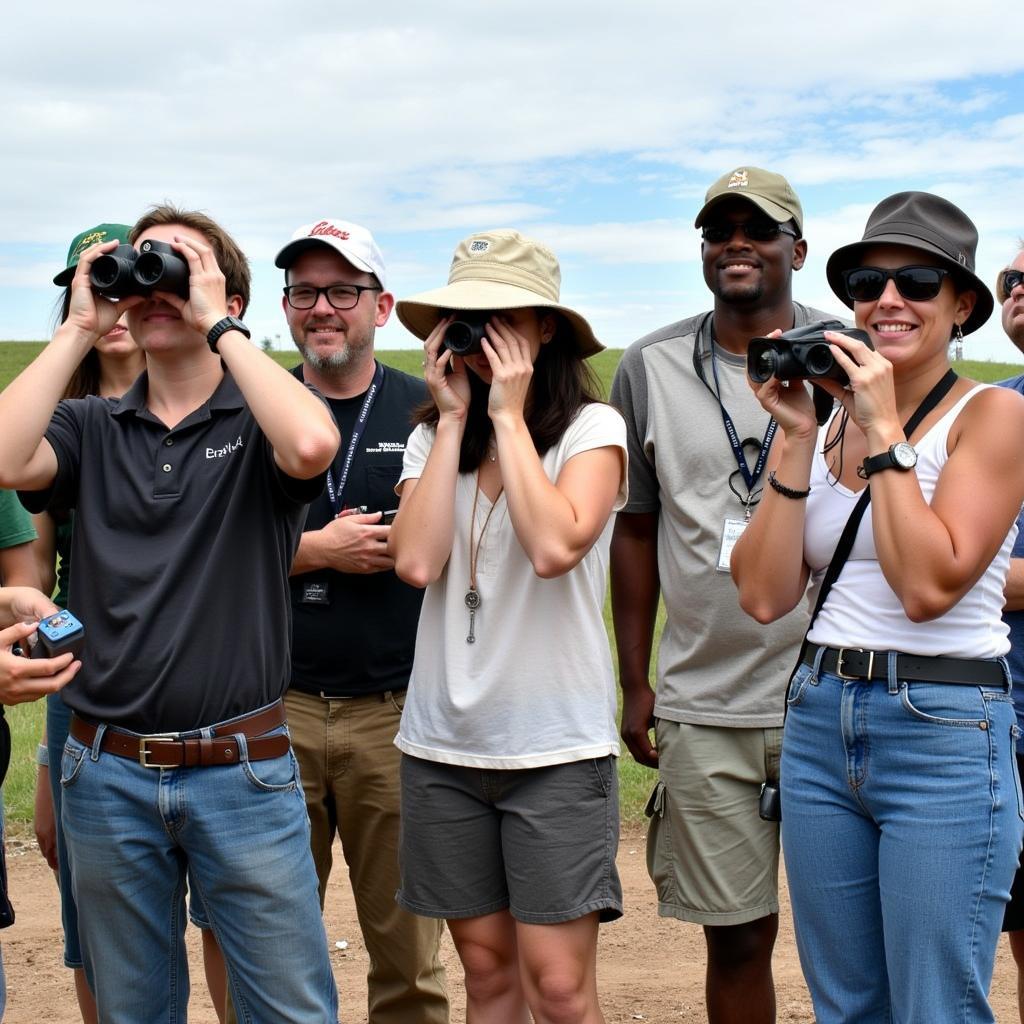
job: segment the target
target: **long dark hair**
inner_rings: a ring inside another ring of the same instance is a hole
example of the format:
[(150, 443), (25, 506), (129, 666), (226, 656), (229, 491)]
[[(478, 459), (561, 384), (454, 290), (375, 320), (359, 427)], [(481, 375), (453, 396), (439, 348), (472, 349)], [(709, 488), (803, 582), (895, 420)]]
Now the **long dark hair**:
[[(551, 341), (542, 346), (534, 366), (530, 392), (524, 414), (525, 422), (538, 454), (542, 456), (558, 442), (582, 406), (601, 401), (601, 386), (596, 374), (579, 353), (568, 324), (555, 312), (538, 307), (538, 316), (552, 315), (557, 326)], [(468, 376), (470, 387), (470, 403), (460, 451), (459, 471), (463, 473), (475, 471), (484, 461), (493, 430), (487, 409), (490, 386), (470, 370)], [(413, 422), (436, 426), (440, 412), (431, 398), (414, 413)]]
[[(93, 346), (86, 354), (75, 370), (62, 396), (63, 399), (77, 399), (99, 394), (100, 368), (99, 354)], [(67, 285), (56, 302), (53, 315), (53, 331), (66, 321), (69, 314), (71, 295), (71, 286)]]

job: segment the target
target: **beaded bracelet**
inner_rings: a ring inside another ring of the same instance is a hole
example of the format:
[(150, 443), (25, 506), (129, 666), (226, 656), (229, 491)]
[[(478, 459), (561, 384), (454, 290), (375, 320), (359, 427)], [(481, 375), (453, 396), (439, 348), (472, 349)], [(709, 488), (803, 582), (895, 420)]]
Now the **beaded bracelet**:
[(769, 473), (769, 484), (773, 490), (787, 498), (795, 500), (805, 499), (809, 496), (811, 489), (799, 490), (788, 487), (777, 480), (774, 470)]

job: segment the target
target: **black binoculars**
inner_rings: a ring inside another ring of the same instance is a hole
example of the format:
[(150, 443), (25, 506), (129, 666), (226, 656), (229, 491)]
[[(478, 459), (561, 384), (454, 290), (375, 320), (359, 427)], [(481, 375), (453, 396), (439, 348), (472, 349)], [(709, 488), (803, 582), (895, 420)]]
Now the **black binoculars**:
[(494, 315), (494, 311), (459, 311), (459, 319), (455, 320), (447, 327), (443, 341), (444, 346), (455, 355), (462, 356), (481, 352), (481, 342), (486, 337), (485, 326)]
[(781, 380), (796, 380), (822, 378), (832, 379), (844, 386), (849, 383), (848, 375), (836, 361), (824, 335), (825, 331), (839, 332), (863, 342), (870, 348), (874, 348), (867, 332), (849, 328), (839, 320), (815, 322), (786, 332), (776, 338), (755, 338), (750, 341), (747, 356), (747, 371), (750, 378), (760, 384), (774, 377)]
[(187, 299), (189, 292), (189, 267), (187, 261), (167, 243), (148, 239), (136, 250), (131, 244), (121, 244), (112, 252), (100, 256), (91, 266), (90, 281), (94, 290), (108, 299), (119, 299), (135, 296), (149, 296), (154, 290), (173, 293)]

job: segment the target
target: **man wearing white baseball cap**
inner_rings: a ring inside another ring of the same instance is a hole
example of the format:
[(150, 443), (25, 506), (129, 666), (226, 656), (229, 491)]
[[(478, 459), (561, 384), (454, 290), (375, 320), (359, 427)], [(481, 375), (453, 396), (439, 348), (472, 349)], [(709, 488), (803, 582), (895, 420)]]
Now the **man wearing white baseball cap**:
[(374, 356), (374, 331), (388, 320), (395, 300), (387, 290), (383, 257), (369, 230), (356, 223), (326, 218), (297, 229), (274, 263), (285, 271), (283, 310), (303, 363), (292, 372), (325, 395), (343, 439), (324, 494), (311, 504), (293, 567), (291, 582), (293, 631), (291, 683), (285, 701), (311, 825), (311, 844), (323, 901), (332, 864), (331, 848), (336, 832), (341, 840), (369, 961), (368, 1024), (447, 1024), (449, 1011), (444, 969), (437, 954), (443, 923), (414, 915), (398, 906), (399, 752), (394, 743), (410, 673), (422, 592), (398, 580), (386, 548), (390, 525), (384, 514), (398, 505), (394, 489), (400, 473), (413, 410), (427, 398), (424, 382), (378, 363)]

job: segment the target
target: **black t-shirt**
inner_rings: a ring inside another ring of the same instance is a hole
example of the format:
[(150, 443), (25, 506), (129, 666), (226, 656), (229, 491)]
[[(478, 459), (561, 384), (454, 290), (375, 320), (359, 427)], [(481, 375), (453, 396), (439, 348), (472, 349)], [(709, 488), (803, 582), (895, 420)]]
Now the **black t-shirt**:
[[(393, 571), (365, 574), (349, 574), (323, 569), (291, 577), (293, 621), (292, 666), (291, 686), (303, 692), (341, 698), (406, 688), (411, 670), (422, 591), (401, 582)], [(423, 381), (387, 367), (351, 464), (342, 499), (343, 508), (366, 507), (369, 512), (396, 509), (398, 502), (394, 489), (400, 475), (406, 441), (412, 430), (411, 415), (428, 395)], [(343, 437), (333, 471), (336, 483), (346, 455), (355, 423), (365, 399), (365, 394), (349, 399), (327, 399)], [(326, 490), (310, 505), (305, 530), (321, 529), (335, 515)], [(301, 366), (292, 371), (302, 380)]]
[(20, 492), (24, 506), (32, 511), (76, 508), (72, 546), (73, 576), (68, 606), (84, 624), (86, 640), (81, 673), (61, 692), (68, 706), (85, 716), (147, 734), (194, 729), (245, 713), (278, 699), (287, 687), (290, 659), (288, 578), (308, 502), (323, 490), (324, 475), (305, 482), (288, 477), (277, 468), (271, 448), (229, 373), (208, 401), (170, 430), (145, 407), (149, 379), (144, 373), (121, 400), (90, 398), (60, 402), (45, 434), (59, 462), (56, 478), (48, 491)]

